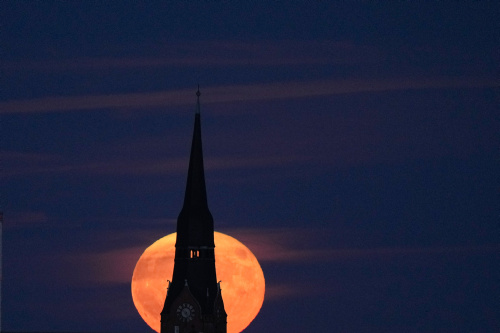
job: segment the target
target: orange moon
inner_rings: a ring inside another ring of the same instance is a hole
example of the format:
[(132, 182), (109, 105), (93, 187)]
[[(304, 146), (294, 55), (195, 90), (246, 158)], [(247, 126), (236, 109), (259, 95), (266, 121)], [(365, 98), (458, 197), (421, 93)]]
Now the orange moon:
[[(244, 330), (257, 315), (264, 301), (265, 283), (263, 272), (255, 256), (246, 246), (234, 238), (215, 231), (214, 236), (217, 280), (221, 280), (221, 287), (224, 304), (227, 315), (227, 333), (238, 333)], [(172, 233), (158, 240), (146, 249), (136, 264), (133, 274), (131, 286), (132, 296), (134, 304), (142, 318), (153, 330), (160, 332), (160, 316), (166, 296), (168, 281), (172, 279), (175, 251), (176, 233)]]

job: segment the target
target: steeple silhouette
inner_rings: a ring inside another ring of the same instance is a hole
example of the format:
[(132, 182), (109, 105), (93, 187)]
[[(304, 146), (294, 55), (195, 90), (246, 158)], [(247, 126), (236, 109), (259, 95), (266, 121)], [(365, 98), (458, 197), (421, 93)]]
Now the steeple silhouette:
[(169, 286), (163, 310), (161, 314), (161, 333), (182, 333), (186, 332), (226, 333), (226, 315), (219, 285), (216, 279), (215, 259), (214, 250), (214, 222), (208, 207), (204, 171), (201, 134), (200, 105), (200, 92), (198, 86), (197, 97), (197, 103), (186, 188), (183, 206), (177, 220), (177, 233), (174, 270), (172, 280)]
[(208, 207), (204, 171), (201, 132), (200, 107), (200, 93), (199, 88), (197, 92), (197, 104), (189, 165), (188, 174), (183, 207), (178, 217), (177, 230), (178, 233), (176, 247), (194, 246), (207, 246), (214, 247), (213, 232), (213, 218)]

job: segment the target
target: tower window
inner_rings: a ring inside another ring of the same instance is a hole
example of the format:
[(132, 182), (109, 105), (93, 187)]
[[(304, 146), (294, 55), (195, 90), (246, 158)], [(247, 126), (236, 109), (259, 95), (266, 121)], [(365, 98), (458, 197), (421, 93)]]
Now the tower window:
[(191, 250), (191, 254), (190, 257), (193, 258), (198, 258), (199, 254), (199, 251), (197, 250)]

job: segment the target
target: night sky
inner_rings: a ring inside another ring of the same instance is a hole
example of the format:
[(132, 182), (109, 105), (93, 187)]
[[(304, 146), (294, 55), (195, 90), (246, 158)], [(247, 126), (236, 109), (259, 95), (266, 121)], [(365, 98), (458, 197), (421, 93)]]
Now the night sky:
[(1, 209), (4, 213), (3, 236), (2, 331), (153, 332), (142, 320), (132, 302), (130, 283), (133, 269), (142, 252), (156, 240), (175, 231), (175, 223), (183, 202), (198, 83), (201, 91), (202, 129), (208, 198), (216, 229), (240, 240), (252, 250), (261, 263), (266, 280), (266, 297), (260, 314), (244, 332), (500, 332), (500, 112), (500, 6), (497, 1), (457, 2), (405, 1), (332, 3), (328, 1), (194, 2), (1, 1), (0, 6), (0, 57)]

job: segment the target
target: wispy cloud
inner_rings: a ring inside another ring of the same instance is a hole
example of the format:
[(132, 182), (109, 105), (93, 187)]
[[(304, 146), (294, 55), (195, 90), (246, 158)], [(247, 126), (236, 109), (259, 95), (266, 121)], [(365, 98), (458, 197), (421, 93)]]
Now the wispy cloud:
[[(277, 229), (239, 229), (225, 230), (225, 232), (242, 242), (251, 249), (263, 267), (266, 276), (266, 268), (270, 265), (276, 269), (290, 265), (300, 265), (304, 267), (321, 263), (322, 268), (339, 262), (380, 260), (388, 262), (405, 258), (406, 261), (419, 260), (423, 258), (447, 257), (460, 258), (471, 255), (488, 255), (500, 253), (500, 244), (480, 246), (442, 246), (413, 248), (395, 247), (371, 248), (353, 248), (311, 247), (303, 248), (304, 244), (315, 244), (308, 239), (320, 238), (329, 231), (316, 229), (279, 228)], [(119, 247), (112, 246), (117, 243), (111, 239), (106, 248), (87, 252), (61, 253), (33, 257), (33, 266), (38, 275), (48, 283), (53, 283), (52, 271), (59, 272), (56, 282), (76, 287), (121, 286), (130, 284), (134, 268), (144, 250), (155, 241), (164, 236), (158, 227), (150, 230), (134, 230), (100, 233), (96, 237), (120, 237), (128, 240)], [(266, 281), (266, 302), (318, 294), (333, 293), (337, 291), (335, 285), (326, 285), (322, 283), (305, 285), (303, 281), (292, 276), (284, 281)], [(36, 262), (45, 264), (37, 267)]]
[[(400, 90), (489, 87), (500, 87), (500, 80), (496, 79), (474, 78), (401, 78), (399, 79), (375, 80), (363, 80), (359, 79), (294, 82), (281, 82), (262, 84), (210, 87), (204, 88), (203, 104), (287, 99), (347, 94), (366, 92), (379, 92)], [(69, 97), (50, 97), (28, 100), (15, 100), (0, 103), (0, 114), (20, 113), (61, 112), (65, 111), (105, 109), (141, 109), (187, 105), (193, 105), (193, 93), (192, 89), (177, 90), (142, 93), (79, 96)]]
[[(117, 176), (130, 175), (171, 175), (184, 174), (188, 164), (187, 158), (169, 158), (147, 159), (136, 161), (124, 160), (98, 161), (92, 162), (70, 163), (58, 158), (48, 159), (39, 163), (31, 163), (36, 160), (37, 154), (31, 159), (26, 160), (26, 154), (22, 154), (25, 158), (19, 159), (14, 156), (9, 157), (5, 155), (5, 160), (9, 162), (0, 178), (12, 177), (33, 174), (54, 174), (77, 173), (88, 173), (96, 175), (113, 175)], [(237, 168), (261, 168), (271, 166), (282, 165), (303, 160), (307, 157), (296, 155), (298, 156), (249, 156), (235, 157), (231, 156), (211, 158), (207, 158), (205, 162), (205, 169), (208, 171), (225, 170)]]
[[(234, 237), (246, 245), (255, 255), (262, 264), (270, 263), (275, 264), (298, 264), (305, 265), (320, 262), (325, 264), (342, 261), (361, 260), (391, 260), (403, 257), (410, 258), (419, 258), (423, 256), (476, 255), (500, 253), (500, 244), (473, 246), (443, 246), (421, 247), (391, 247), (369, 248), (352, 248), (314, 247), (304, 248), (303, 244), (315, 244), (308, 239), (320, 238), (329, 231), (314, 229), (280, 228), (282, 229), (240, 229), (224, 230), (223, 232)], [(71, 280), (86, 283), (106, 284), (111, 283), (129, 283), (135, 264), (144, 250), (155, 241), (154, 235), (161, 239), (164, 235), (157, 231), (148, 233), (148, 238), (141, 237), (141, 243), (133, 246), (99, 251), (84, 254), (68, 255), (66, 263), (78, 263), (87, 274), (83, 275), (78, 273)], [(285, 285), (276, 285), (269, 292), (269, 297), (282, 297), (295, 294)], [(129, 231), (133, 237), (139, 237), (137, 231)]]
[[(51, 59), (12, 61), (3, 61), (0, 65), (0, 70), (8, 74), (30, 71), (48, 72), (52, 73), (63, 72), (125, 70), (138, 68), (147, 69), (202, 67), (206, 68), (231, 67), (253, 67), (311, 65), (337, 65), (384, 64), (390, 59), (394, 65), (405, 63), (417, 64), (424, 59), (431, 59), (435, 62), (446, 64), (451, 59), (465, 63), (482, 60), (484, 57), (494, 59), (496, 54), (480, 54), (483, 58), (475, 59), (473, 54), (461, 51), (455, 48), (451, 49), (444, 47), (431, 47), (427, 45), (414, 45), (385, 48), (371, 44), (363, 44), (346, 41), (339, 42), (335, 41), (280, 40), (281, 41), (260, 41), (254, 42), (232, 41), (192, 41), (188, 43), (178, 42), (168, 42), (152, 45), (136, 46), (132, 51), (119, 46), (110, 47), (103, 53), (111, 55), (116, 54), (120, 56), (69, 58), (57, 55), (57, 51), (50, 54)], [(147, 56), (138, 54), (137, 49), (147, 50)]]
[[(380, 59), (381, 52), (372, 46), (354, 44), (346, 42), (314, 41), (285, 41), (268, 42), (264, 41), (256, 42), (215, 41), (205, 42), (175, 43), (167, 43), (163, 46), (157, 46), (148, 53), (156, 54), (152, 56), (134, 56), (85, 58), (10, 62), (6, 61), (0, 64), (0, 69), (9, 72), (28, 71), (57, 72), (63, 71), (104, 70), (139, 68), (190, 67), (202, 66), (207, 67), (234, 66), (278, 66), (322, 64), (350, 64), (364, 62), (374, 62)], [(128, 52), (123, 50), (114, 50), (121, 54)]]
[(324, 238), (324, 234), (328, 234), (328, 230), (287, 228), (265, 230), (259, 229), (240, 229), (226, 231), (247, 245), (261, 262), (280, 263), (310, 263), (318, 261), (327, 262), (363, 259), (374, 259), (389, 260), (396, 257), (409, 256), (457, 255), (495, 253), (500, 253), (500, 244), (471, 246), (442, 246), (420, 247), (390, 247), (368, 248), (335, 248), (330, 246), (314, 248), (304, 248), (302, 244), (315, 244), (310, 240)]
[(4, 213), (4, 226), (6, 229), (15, 228), (23, 228), (36, 226), (46, 224), (48, 221), (48, 217), (45, 212), (39, 211), (14, 212), (13, 212), (8, 211)]
[(130, 283), (135, 266), (140, 256), (144, 251), (146, 247), (138, 246), (127, 248), (107, 251), (99, 253), (92, 253), (78, 256), (80, 257), (74, 259), (82, 265), (87, 268), (86, 269), (87, 274), (81, 276), (84, 282), (103, 284), (114, 283)]

